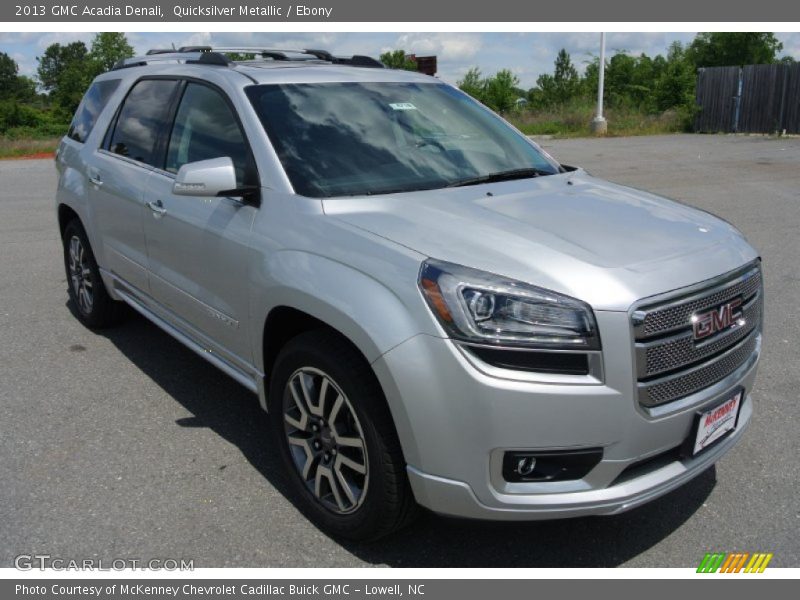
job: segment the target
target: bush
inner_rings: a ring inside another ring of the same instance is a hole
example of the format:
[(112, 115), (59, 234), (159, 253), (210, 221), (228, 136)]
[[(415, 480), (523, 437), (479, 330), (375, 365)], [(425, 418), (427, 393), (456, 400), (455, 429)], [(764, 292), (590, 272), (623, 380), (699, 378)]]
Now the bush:
[[(503, 115), (526, 135), (550, 135), (560, 137), (577, 137), (590, 135), (590, 124), (595, 112), (595, 104), (585, 100), (577, 100), (544, 110), (527, 109)], [(608, 108), (605, 115), (609, 122), (609, 135), (646, 135), (664, 133), (673, 133), (683, 131), (692, 123), (680, 109), (673, 109), (658, 113), (651, 113), (640, 108), (622, 107)]]
[(26, 105), (22, 105), (13, 100), (0, 103), (0, 133), (3, 133), (12, 128), (21, 127), (28, 127), (35, 128), (42, 124), (44, 120), (44, 116), (41, 111)]
[(39, 108), (13, 101), (0, 102), (0, 135), (9, 139), (36, 138), (47, 138), (64, 135), (69, 125), (69, 118), (59, 111)]

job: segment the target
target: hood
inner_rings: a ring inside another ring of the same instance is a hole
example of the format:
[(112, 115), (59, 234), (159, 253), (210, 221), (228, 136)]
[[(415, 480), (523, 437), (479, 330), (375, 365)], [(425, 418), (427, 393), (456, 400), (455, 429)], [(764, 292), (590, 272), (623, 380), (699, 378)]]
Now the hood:
[(741, 266), (758, 256), (737, 230), (728, 223), (705, 212), (648, 193), (596, 179), (581, 170), (571, 173), (483, 185), (380, 196), (324, 199), (324, 210), (328, 215), (429, 256), (521, 280), (584, 300), (599, 310), (627, 310), (636, 300), (696, 283)]

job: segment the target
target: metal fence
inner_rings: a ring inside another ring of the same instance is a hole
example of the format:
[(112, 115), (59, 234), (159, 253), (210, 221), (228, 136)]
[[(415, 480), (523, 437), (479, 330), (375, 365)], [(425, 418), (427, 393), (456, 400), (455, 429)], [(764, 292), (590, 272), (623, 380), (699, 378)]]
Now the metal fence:
[(724, 132), (765, 133), (782, 132), (800, 134), (800, 62), (795, 64), (753, 65), (742, 67), (721, 67), (703, 68), (698, 71), (696, 94), (699, 111), (695, 118), (694, 129), (698, 132)]

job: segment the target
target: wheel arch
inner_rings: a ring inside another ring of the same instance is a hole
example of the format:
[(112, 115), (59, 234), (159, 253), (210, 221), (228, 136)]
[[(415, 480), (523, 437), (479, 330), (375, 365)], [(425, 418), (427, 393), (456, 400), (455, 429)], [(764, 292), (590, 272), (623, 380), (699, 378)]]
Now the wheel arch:
[[(327, 327), (335, 331), (356, 348), (368, 363), (372, 363), (388, 350), (419, 333), (431, 332), (431, 325), (425, 322), (423, 311), (425, 306), (416, 289), (415, 278), (398, 286), (410, 292), (403, 297), (375, 278), (353, 267), (321, 255), (298, 251), (281, 251), (272, 255), (254, 275), (251, 300), (252, 314), (263, 314), (258, 331), (261, 335), (253, 343), (255, 363), (267, 377), (280, 345), (288, 340), (291, 333), (296, 334), (313, 327)], [(278, 341), (269, 341), (272, 336)]]
[(57, 210), (58, 225), (61, 238), (63, 239), (65, 229), (70, 222), (76, 219), (80, 222), (82, 227), (86, 229), (78, 213), (70, 206), (64, 203), (59, 203)]
[(263, 267), (263, 279), (254, 278), (252, 307), (260, 307), (263, 316), (253, 348), (255, 364), (263, 369), (261, 403), (266, 408), (271, 369), (280, 349), (291, 338), (309, 329), (324, 327), (334, 331), (356, 349), (371, 369), (382, 391), (399, 436), (405, 456), (415, 456), (416, 441), (409, 423), (406, 408), (396, 395), (387, 393), (387, 383), (374, 368), (375, 361), (388, 351), (420, 333), (437, 334), (435, 327), (416, 288), (416, 264), (413, 273), (410, 268), (407, 279), (399, 282), (397, 288), (406, 292), (403, 298), (374, 278), (359, 270), (326, 257), (297, 251), (277, 252)]

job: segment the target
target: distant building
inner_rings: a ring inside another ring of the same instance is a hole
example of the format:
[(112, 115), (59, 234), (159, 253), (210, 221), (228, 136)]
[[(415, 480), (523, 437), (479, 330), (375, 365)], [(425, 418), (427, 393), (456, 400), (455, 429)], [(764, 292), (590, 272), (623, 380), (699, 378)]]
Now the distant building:
[(406, 57), (416, 62), (418, 72), (431, 76), (435, 76), (438, 68), (437, 61), (437, 56), (417, 56), (414, 54), (410, 54)]

